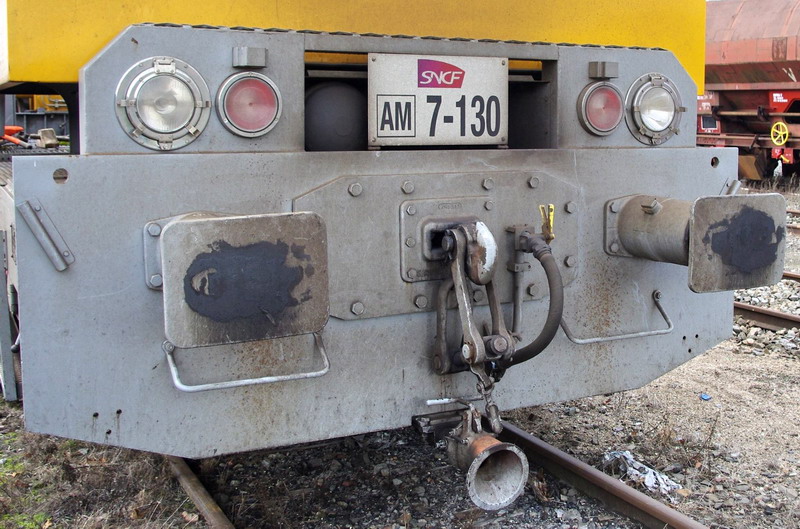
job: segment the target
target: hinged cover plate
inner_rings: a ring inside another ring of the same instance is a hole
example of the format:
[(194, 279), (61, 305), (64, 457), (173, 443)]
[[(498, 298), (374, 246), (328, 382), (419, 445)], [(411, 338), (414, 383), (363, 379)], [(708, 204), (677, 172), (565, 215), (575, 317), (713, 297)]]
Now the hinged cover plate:
[(694, 202), (690, 219), (689, 264), (689, 287), (695, 292), (712, 292), (749, 288), (779, 282), (783, 272), (785, 248), (783, 241), (786, 235), (786, 200), (779, 194), (754, 195), (701, 197)]
[(163, 274), (165, 333), (168, 340), (182, 348), (234, 343), (275, 338), (320, 331), (328, 320), (328, 270), (326, 229), (322, 217), (310, 212), (258, 215), (222, 216), (211, 213), (199, 212), (178, 217), (165, 226), (160, 238)]

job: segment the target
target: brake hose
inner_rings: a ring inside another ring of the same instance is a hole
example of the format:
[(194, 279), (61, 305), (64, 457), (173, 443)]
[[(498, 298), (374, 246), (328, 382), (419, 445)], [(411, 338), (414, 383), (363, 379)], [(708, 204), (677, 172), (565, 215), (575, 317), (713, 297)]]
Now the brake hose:
[(563, 313), (564, 293), (561, 275), (551, 249), (543, 235), (539, 234), (531, 234), (527, 232), (521, 235), (520, 245), (522, 250), (533, 255), (541, 264), (545, 272), (547, 279), (550, 299), (547, 317), (544, 325), (538, 336), (529, 344), (516, 350), (510, 358), (501, 360), (498, 367), (505, 369), (529, 360), (540, 354), (552, 341), (560, 325)]

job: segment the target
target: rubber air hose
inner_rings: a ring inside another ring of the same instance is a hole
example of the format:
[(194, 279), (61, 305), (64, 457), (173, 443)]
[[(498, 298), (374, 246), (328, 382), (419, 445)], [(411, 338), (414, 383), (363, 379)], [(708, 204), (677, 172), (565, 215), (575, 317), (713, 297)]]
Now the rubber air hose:
[(509, 359), (502, 361), (500, 367), (504, 369), (527, 361), (537, 356), (551, 343), (557, 332), (563, 315), (564, 294), (562, 278), (556, 261), (552, 254), (552, 250), (541, 234), (525, 236), (528, 247), (525, 251), (530, 251), (543, 267), (547, 278), (550, 299), (547, 317), (544, 325), (538, 336), (529, 344), (515, 351)]

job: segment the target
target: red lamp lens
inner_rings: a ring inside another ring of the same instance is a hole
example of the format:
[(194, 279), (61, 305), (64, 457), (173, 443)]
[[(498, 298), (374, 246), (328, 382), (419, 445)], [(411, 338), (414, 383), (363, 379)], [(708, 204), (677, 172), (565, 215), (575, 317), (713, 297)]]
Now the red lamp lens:
[(274, 120), (278, 112), (278, 97), (275, 91), (268, 83), (256, 78), (243, 78), (233, 83), (226, 92), (224, 102), (224, 113), (233, 126), (245, 132), (258, 132), (268, 127)]
[(621, 97), (618, 92), (607, 86), (599, 86), (592, 91), (587, 97), (585, 106), (586, 118), (591, 126), (602, 132), (607, 132), (615, 128), (620, 122), (623, 116), (623, 102)]

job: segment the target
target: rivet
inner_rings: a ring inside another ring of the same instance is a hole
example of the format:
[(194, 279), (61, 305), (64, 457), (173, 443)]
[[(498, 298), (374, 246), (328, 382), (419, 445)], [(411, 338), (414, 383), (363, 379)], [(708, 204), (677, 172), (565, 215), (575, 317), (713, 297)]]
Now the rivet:
[(494, 206), (494, 203), (491, 201), (486, 201), (484, 205), (484, 208), (487, 210), (492, 210)]
[(159, 287), (163, 285), (163, 279), (161, 275), (159, 274), (155, 274), (150, 277), (150, 284), (155, 287)]
[(482, 187), (486, 190), (490, 190), (494, 188), (494, 183), (493, 179), (489, 178), (485, 178), (482, 183)]
[(415, 279), (417, 276), (417, 270), (415, 269), (411, 268), (407, 270), (407, 276), (411, 279)]
[(356, 197), (363, 193), (363, 188), (361, 184), (356, 182), (352, 184), (348, 187), (348, 191), (351, 196)]
[(527, 292), (529, 296), (535, 297), (538, 293), (538, 289), (535, 284), (530, 284), (527, 288)]
[(564, 208), (567, 213), (573, 213), (578, 210), (577, 209), (577, 204), (571, 201), (565, 204)]
[(612, 242), (609, 248), (612, 253), (617, 253), (620, 249), (620, 247), (618, 243), (616, 242)]
[(70, 252), (65, 250), (65, 251), (62, 252), (62, 254), (64, 257), (68, 257), (70, 256)]
[(410, 248), (414, 247), (416, 245), (416, 241), (414, 238), (410, 237), (405, 240), (405, 245)]
[(37, 205), (32, 208), (36, 211), (41, 211), (41, 207), (38, 205)]
[(567, 267), (574, 267), (577, 263), (577, 258), (574, 256), (570, 255), (565, 258), (564, 262)]
[(147, 227), (148, 234), (153, 237), (157, 237), (161, 234), (162, 229), (160, 225), (156, 223), (150, 223)]
[(428, 305), (428, 299), (423, 295), (419, 295), (414, 298), (414, 303), (416, 307), (422, 309), (427, 307)]
[(409, 205), (408, 207), (407, 205), (406, 212), (407, 214), (412, 216), (416, 214), (417, 212), (417, 208), (413, 205)]
[(540, 182), (539, 178), (535, 177), (531, 177), (528, 181), (528, 183), (529, 187), (533, 189), (537, 188)]
[(361, 315), (365, 312), (365, 307), (363, 303), (359, 302), (354, 302), (351, 306), (351, 312), (355, 315)]
[(609, 208), (611, 212), (615, 213), (619, 212), (620, 208), (620, 206), (618, 202), (615, 201), (610, 203)]
[(414, 184), (410, 181), (404, 181), (401, 187), (402, 191), (406, 194), (410, 194), (414, 192)]

